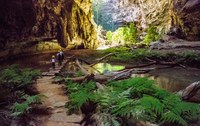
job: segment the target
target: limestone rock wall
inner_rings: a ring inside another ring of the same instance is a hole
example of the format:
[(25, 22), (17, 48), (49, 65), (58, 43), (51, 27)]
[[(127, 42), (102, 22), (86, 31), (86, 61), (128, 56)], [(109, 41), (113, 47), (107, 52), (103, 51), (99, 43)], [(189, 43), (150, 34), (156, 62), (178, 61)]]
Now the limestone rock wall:
[(181, 37), (185, 38), (189, 40), (200, 40), (200, 0), (174, 0), (172, 14), (171, 13), (172, 19), (172, 27), (176, 28), (176, 29)]
[(113, 13), (113, 19), (118, 21), (119, 22), (136, 22), (140, 25), (139, 26), (141, 29), (145, 29), (147, 26), (151, 24), (157, 26), (158, 30), (161, 31), (162, 29), (167, 33), (177, 36), (177, 37), (189, 40), (200, 40), (200, 0), (110, 0), (109, 2), (114, 4)]
[(41, 40), (54, 38), (58, 40), (58, 42), (62, 47), (66, 47), (77, 40), (79, 40), (79, 44), (83, 44), (84, 48), (97, 48), (97, 41), (96, 32), (92, 18), (92, 7), (91, 0), (1, 0), (0, 3), (0, 45), (1, 51), (7, 51), (12, 53), (14, 49), (18, 47), (19, 53), (25, 51), (26, 47), (30, 47), (36, 44)]

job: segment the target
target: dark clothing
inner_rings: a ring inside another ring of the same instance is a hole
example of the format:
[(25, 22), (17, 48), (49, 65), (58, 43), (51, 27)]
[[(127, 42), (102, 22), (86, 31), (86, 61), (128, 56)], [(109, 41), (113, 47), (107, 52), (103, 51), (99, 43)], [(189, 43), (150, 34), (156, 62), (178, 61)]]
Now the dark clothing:
[(60, 52), (57, 54), (58, 64), (60, 67), (62, 64), (63, 59), (64, 61), (64, 56), (63, 52)]
[(55, 58), (52, 58), (51, 60), (52, 64), (52, 68), (55, 69)]
[(52, 68), (55, 69), (55, 62), (52, 62)]

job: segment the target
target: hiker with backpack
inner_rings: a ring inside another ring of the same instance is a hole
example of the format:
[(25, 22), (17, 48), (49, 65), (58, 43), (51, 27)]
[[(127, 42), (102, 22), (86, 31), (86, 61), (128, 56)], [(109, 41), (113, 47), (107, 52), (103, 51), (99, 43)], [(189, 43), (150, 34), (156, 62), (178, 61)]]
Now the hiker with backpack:
[(60, 66), (61, 66), (64, 59), (64, 54), (62, 50), (60, 49), (57, 54), (58, 64)]

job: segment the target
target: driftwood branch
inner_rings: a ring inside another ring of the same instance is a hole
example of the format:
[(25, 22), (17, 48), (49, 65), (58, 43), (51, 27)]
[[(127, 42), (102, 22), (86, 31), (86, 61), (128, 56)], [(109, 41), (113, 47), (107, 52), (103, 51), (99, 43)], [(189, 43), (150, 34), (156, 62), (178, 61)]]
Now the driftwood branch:
[(93, 66), (97, 64), (106, 58), (115, 54), (112, 53), (110, 53), (106, 55), (100, 58), (99, 58), (96, 60), (97, 62), (90, 65), (91, 66)]
[(152, 61), (154, 62), (151, 62), (147, 64), (138, 65), (132, 66), (126, 66), (125, 69), (139, 68), (144, 67), (150, 66), (156, 64), (156, 61)]
[[(174, 62), (176, 61), (172, 62), (158, 61), (148, 58), (145, 59), (149, 61), (150, 61), (150, 66), (152, 62), (152, 66), (153, 64), (166, 65), (175, 66), (179, 66), (185, 68), (187, 67), (183, 65), (180, 63), (184, 62), (185, 59), (179, 60), (181, 61), (178, 61)], [(147, 65), (148, 65), (148, 64), (147, 63)]]
[(80, 63), (78, 59), (76, 59), (76, 63), (80, 69), (82, 73), (84, 73), (86, 75), (90, 75), (90, 74)]

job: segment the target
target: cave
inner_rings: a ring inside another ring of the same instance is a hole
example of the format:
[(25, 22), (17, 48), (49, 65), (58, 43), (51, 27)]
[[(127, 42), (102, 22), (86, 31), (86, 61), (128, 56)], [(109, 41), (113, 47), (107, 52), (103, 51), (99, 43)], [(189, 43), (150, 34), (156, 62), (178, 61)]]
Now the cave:
[(5, 126), (77, 126), (81, 125), (88, 126), (195, 126), (200, 126), (200, 31), (200, 0), (6, 0), (0, 0), (0, 7), (0, 102), (0, 125)]

